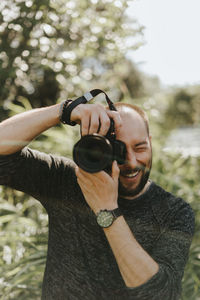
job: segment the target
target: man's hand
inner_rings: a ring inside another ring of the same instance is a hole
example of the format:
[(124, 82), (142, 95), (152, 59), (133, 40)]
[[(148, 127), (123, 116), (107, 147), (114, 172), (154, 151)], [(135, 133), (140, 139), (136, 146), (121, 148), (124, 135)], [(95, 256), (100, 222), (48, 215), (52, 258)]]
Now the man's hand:
[(71, 115), (71, 121), (75, 121), (81, 125), (81, 132), (82, 136), (89, 134), (97, 133), (101, 135), (105, 136), (108, 131), (110, 127), (110, 118), (114, 120), (115, 126), (116, 129), (120, 127), (121, 125), (121, 118), (119, 114), (119, 112), (110, 110), (105, 108), (103, 105), (99, 104), (80, 104), (73, 109)]
[(115, 160), (112, 166), (112, 171), (111, 175), (110, 175), (103, 171), (96, 173), (91, 174), (86, 172), (80, 168), (76, 166), (76, 171), (77, 179), (79, 186), (80, 186), (86, 201), (90, 207), (96, 215), (101, 209), (106, 209), (111, 210), (117, 208), (118, 206), (117, 200), (118, 196), (118, 187), (119, 169)]
[[(102, 209), (106, 209), (110, 210), (118, 207), (117, 201), (118, 195), (118, 185), (119, 169), (115, 161), (112, 166), (112, 170), (110, 175), (103, 171), (96, 173), (90, 173), (86, 172), (77, 166), (76, 171), (77, 179), (86, 200), (88, 204), (95, 213)], [(103, 105), (99, 104), (81, 104), (74, 108), (71, 114), (71, 121), (75, 121), (81, 125), (81, 132), (82, 136), (89, 134), (97, 133), (104, 136), (106, 135), (110, 127), (110, 119), (114, 119), (115, 128), (116, 130), (122, 125), (121, 118), (118, 111), (113, 111), (106, 109)]]

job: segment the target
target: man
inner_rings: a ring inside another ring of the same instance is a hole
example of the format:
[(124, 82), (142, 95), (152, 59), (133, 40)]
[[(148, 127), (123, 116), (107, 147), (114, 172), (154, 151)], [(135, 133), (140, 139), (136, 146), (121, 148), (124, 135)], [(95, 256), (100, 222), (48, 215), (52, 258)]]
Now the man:
[[(47, 259), (43, 284), (42, 299), (67, 299), (71, 300), (84, 299), (92, 300), (105, 299), (172, 300), (179, 299), (181, 291), (181, 281), (188, 255), (194, 228), (194, 217), (190, 206), (181, 199), (175, 197), (149, 180), (152, 158), (151, 138), (149, 134), (148, 121), (144, 112), (138, 107), (119, 103), (115, 105), (118, 111), (111, 111), (98, 104), (80, 104), (72, 110), (70, 120), (81, 125), (81, 132), (83, 136), (97, 132), (105, 136), (110, 126), (110, 119), (114, 120), (117, 139), (125, 143), (127, 152), (125, 164), (119, 165), (113, 161), (111, 175), (103, 171), (92, 174), (85, 172), (68, 159), (45, 154), (20, 146), (27, 144), (39, 134), (60, 122), (60, 104), (33, 110), (17, 115), (0, 123), (0, 183), (25, 192), (39, 200), (45, 208), (49, 217), (49, 237)], [(105, 210), (114, 212), (115, 216), (109, 225), (102, 214)]]

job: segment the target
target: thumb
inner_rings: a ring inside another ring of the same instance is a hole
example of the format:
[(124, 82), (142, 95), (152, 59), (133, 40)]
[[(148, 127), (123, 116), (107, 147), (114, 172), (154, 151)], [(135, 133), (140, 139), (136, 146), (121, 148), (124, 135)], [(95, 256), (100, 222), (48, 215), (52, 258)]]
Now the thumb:
[(112, 166), (112, 175), (111, 175), (113, 179), (113, 180), (118, 182), (119, 174), (119, 168), (117, 164), (116, 160), (114, 160)]

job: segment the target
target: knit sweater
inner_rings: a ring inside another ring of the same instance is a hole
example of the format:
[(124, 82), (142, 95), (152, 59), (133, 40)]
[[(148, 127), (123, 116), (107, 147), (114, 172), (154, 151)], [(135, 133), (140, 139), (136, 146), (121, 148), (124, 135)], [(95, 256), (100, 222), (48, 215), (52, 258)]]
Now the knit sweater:
[(159, 264), (159, 271), (145, 283), (135, 288), (126, 287), (109, 244), (103, 231), (96, 222), (96, 217), (86, 202), (76, 179), (74, 162), (69, 159), (46, 154), (25, 147), (23, 150), (15, 154), (6, 156), (0, 156), (0, 184), (8, 186), (24, 192), (39, 200), (45, 208), (49, 217), (49, 233), (47, 259), (43, 282), (42, 300), (80, 300), (120, 300), (124, 299), (143, 300), (174, 300), (179, 299), (181, 292), (181, 283), (194, 229), (194, 217), (193, 212), (189, 204), (167, 192), (153, 182), (145, 193), (132, 200), (118, 198), (118, 203), (124, 217), (134, 236), (147, 253)]

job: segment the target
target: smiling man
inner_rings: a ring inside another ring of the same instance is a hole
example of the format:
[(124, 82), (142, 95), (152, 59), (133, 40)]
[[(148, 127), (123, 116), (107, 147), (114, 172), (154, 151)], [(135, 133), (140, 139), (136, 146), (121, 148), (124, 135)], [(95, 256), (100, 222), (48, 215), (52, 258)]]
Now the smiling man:
[(126, 145), (127, 153), (126, 164), (120, 167), (119, 186), (119, 194), (127, 198), (133, 199), (134, 196), (138, 196), (142, 192), (149, 186), (148, 178), (149, 178), (152, 162), (152, 155), (151, 138), (149, 134), (149, 128), (148, 119), (146, 115), (139, 107), (132, 105), (119, 103), (116, 106), (120, 114), (122, 121), (123, 125), (118, 130), (118, 139), (123, 141)]
[(64, 110), (60, 109), (60, 104), (44, 108), (29, 111), (6, 120), (0, 124), (0, 183), (22, 191), (34, 197), (42, 203), (49, 215), (49, 231), (48, 252), (43, 284), (42, 299), (77, 299), (100, 300), (104, 299), (169, 300), (179, 299), (181, 292), (181, 282), (188, 255), (194, 228), (194, 218), (192, 210), (187, 203), (165, 191), (149, 179), (152, 161), (152, 150), (147, 117), (139, 107), (126, 104), (116, 103), (117, 111), (111, 111), (98, 104), (81, 104), (72, 109), (70, 122), (80, 123), (82, 135), (98, 133), (105, 136), (110, 126), (110, 119), (114, 119), (117, 139), (122, 141), (126, 146), (126, 159), (124, 164), (118, 166), (114, 160), (110, 174), (103, 171), (91, 174), (86, 172), (77, 166), (69, 159), (45, 154), (26, 147), (22, 149), (18, 142), (28, 143), (39, 134), (60, 122), (63, 118)]

